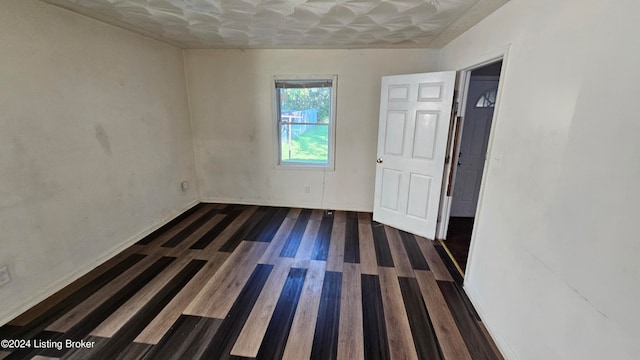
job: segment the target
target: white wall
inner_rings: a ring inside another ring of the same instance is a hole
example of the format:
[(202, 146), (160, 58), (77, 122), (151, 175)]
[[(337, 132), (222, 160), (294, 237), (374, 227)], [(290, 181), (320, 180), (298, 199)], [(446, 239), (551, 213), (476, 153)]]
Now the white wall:
[[(437, 51), (431, 50), (191, 50), (186, 52), (188, 88), (191, 100), (195, 150), (200, 193), (204, 201), (211, 201), (372, 211), (380, 88), (381, 76), (388, 75), (432, 71), (437, 67)], [(275, 124), (272, 112), (272, 75), (337, 74), (337, 114), (335, 171), (303, 170), (275, 170), (276, 152)], [(310, 185), (310, 194), (305, 193), (305, 185)]]
[[(638, 34), (640, 5), (634, 0), (609, 2), (576, 0), (513, 0), (441, 50), (440, 66), (444, 69), (462, 69), (500, 53), (508, 42), (511, 47), (503, 69), (503, 94), (495, 123), (496, 127), (473, 251), (465, 286), (499, 345), (510, 359), (637, 359), (640, 352), (640, 310), (640, 243), (638, 234), (640, 162), (640, 125), (636, 106), (640, 92), (640, 38)], [(501, 163), (490, 160), (499, 155), (504, 156)]]
[(180, 181), (185, 179), (195, 184), (195, 176), (182, 52), (177, 49), (33, 0), (2, 0), (0, 7), (0, 266), (9, 265), (13, 282), (0, 288), (0, 325), (6, 321), (125, 247), (197, 200), (197, 191), (191, 190), (184, 194), (180, 190)]

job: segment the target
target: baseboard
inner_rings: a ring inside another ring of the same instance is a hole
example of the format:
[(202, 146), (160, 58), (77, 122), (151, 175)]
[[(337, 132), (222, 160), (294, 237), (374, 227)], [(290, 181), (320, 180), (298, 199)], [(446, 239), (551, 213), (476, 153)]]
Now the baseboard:
[(486, 314), (481, 304), (478, 300), (477, 294), (472, 290), (465, 286), (464, 290), (475, 309), (482, 322), (502, 355), (507, 360), (517, 360), (518, 358), (508, 343), (508, 340), (500, 334), (496, 327), (490, 320)]
[(238, 199), (226, 198), (204, 197), (201, 202), (208, 203), (237, 204), (245, 205), (270, 206), (300, 208), (314, 209), (351, 211), (362, 212), (372, 212), (372, 209), (366, 207), (349, 204), (326, 203), (320, 204), (317, 202), (307, 202), (301, 201), (297, 202), (279, 201), (259, 199), (260, 200), (248, 199)]
[(161, 227), (173, 219), (200, 202), (199, 200), (194, 200), (186, 206), (164, 219), (154, 225), (149, 227), (137, 234), (122, 242), (101, 256), (100, 256), (85, 266), (79, 269), (62, 279), (52, 284), (40, 292), (18, 306), (14, 307), (0, 317), (0, 327), (46, 299), (97, 267), (110, 259)]

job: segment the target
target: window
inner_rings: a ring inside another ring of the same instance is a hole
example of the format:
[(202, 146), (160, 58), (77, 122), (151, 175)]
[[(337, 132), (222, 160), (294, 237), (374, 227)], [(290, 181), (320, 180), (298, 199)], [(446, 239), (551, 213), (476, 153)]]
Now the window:
[(483, 93), (478, 99), (475, 106), (477, 108), (483, 108), (494, 107), (496, 101), (497, 89), (492, 89)]
[(335, 129), (335, 90), (336, 76), (306, 76), (301, 78), (276, 76), (274, 81), (278, 146), (278, 165), (282, 167), (304, 167), (333, 168)]

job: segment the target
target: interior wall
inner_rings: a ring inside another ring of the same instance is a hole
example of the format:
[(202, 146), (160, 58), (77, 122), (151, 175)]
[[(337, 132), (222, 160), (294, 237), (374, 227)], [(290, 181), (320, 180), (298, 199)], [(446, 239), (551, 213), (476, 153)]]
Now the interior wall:
[(34, 0), (2, 0), (0, 4), (0, 176), (0, 266), (8, 265), (13, 282), (0, 287), (0, 325), (116, 253), (197, 201), (198, 195), (193, 186), (184, 194), (180, 189), (180, 182), (185, 179), (195, 186), (195, 176), (183, 58), (181, 50)]
[[(437, 67), (438, 52), (434, 50), (397, 50), (186, 50), (187, 76), (191, 105), (199, 188), (203, 201), (209, 201), (368, 211), (373, 209), (374, 178), (381, 76), (432, 71)], [(337, 102), (335, 171), (275, 169), (277, 143), (272, 104), (273, 75), (296, 75), (301, 74), (337, 74)], [(305, 193), (305, 186), (310, 186), (310, 193)]]
[(500, 347), (509, 359), (636, 359), (640, 351), (640, 312), (637, 307), (640, 296), (640, 246), (637, 223), (640, 190), (637, 185), (640, 174), (640, 123), (634, 105), (640, 92), (640, 39), (637, 35), (640, 21), (640, 4), (633, 0), (608, 2), (575, 0), (513, 0), (445, 47), (441, 52), (440, 66), (444, 69), (462, 69), (494, 57), (511, 44), (502, 74), (502, 95), (495, 119), (495, 131), (489, 155), (482, 202), (477, 220), (465, 287)]

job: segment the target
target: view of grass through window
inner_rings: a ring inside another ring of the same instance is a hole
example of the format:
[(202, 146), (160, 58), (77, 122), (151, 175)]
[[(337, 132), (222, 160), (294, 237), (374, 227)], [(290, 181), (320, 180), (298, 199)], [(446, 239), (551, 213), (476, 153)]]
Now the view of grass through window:
[(280, 158), (280, 163), (315, 164), (329, 164), (329, 128), (331, 113), (331, 92), (330, 81), (329, 86), (303, 87), (304, 83), (300, 81), (294, 84), (289, 84), (290, 87), (278, 88), (279, 102)]

